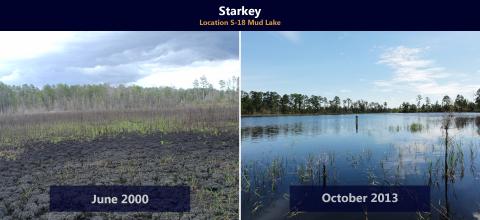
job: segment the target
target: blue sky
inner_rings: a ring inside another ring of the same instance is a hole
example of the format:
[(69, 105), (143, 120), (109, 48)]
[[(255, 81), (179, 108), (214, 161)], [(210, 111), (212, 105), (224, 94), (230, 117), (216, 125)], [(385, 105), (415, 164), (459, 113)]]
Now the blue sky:
[(445, 94), (454, 98), (458, 93), (472, 101), (474, 92), (480, 87), (480, 32), (242, 32), (242, 90), (273, 91), (281, 93), (297, 93), (321, 95), (332, 99), (336, 94), (342, 98), (362, 99), (380, 102), (387, 101), (390, 107), (397, 107), (403, 101), (415, 102), (416, 95), (429, 96), (433, 101), (440, 100)]

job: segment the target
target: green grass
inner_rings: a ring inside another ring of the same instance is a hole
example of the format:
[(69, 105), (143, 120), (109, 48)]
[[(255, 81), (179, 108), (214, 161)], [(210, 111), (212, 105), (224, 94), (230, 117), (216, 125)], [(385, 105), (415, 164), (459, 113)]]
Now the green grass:
[(423, 125), (419, 123), (412, 123), (409, 127), (409, 131), (414, 132), (419, 132), (423, 130)]
[(22, 146), (29, 143), (43, 142), (56, 143), (67, 141), (87, 141), (102, 137), (114, 137), (132, 133), (142, 135), (158, 133), (185, 132), (207, 133), (209, 134), (218, 135), (225, 131), (230, 131), (238, 129), (238, 113), (235, 108), (230, 108), (220, 107), (216, 108), (210, 107), (200, 107), (196, 108), (187, 108), (154, 110), (120, 111), (78, 112), (63, 112), (0, 116), (0, 157), (11, 159), (15, 159), (16, 155), (22, 152)]

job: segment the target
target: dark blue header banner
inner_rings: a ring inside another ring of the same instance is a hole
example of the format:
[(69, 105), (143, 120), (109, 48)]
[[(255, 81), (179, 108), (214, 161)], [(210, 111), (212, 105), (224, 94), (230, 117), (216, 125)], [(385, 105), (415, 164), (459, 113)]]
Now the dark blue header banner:
[(276, 1), (272, 0), (250, 1), (220, 1), (216, 0), (200, 1), (164, 1), (154, 0), (132, 1), (115, 1), (109, 0), (95, 1), (91, 0), (77, 1), (67, 1), (49, 0), (47, 1), (4, 1), (0, 7), (0, 29), (7, 30), (169, 30), (173, 31), (188, 30), (299, 30), (447, 30), (480, 30), (480, 14), (478, 10), (480, 2), (474, 1), (450, 2), (432, 1), (388, 1), (384, 0), (364, 1), (343, 0), (337, 1)]
[(430, 186), (329, 186), (325, 187), (321, 186), (313, 186), (299, 185), (297, 186), (290, 186), (290, 210), (301, 212), (430, 212)]
[(50, 211), (63, 212), (73, 212), (77, 211), (82, 212), (186, 212), (190, 211), (190, 188), (187, 186), (50, 186)]

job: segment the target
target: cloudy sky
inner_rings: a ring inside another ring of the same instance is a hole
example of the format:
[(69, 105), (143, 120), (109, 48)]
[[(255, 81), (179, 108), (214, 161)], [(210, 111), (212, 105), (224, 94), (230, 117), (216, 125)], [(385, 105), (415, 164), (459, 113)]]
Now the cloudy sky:
[(474, 92), (480, 88), (480, 32), (242, 32), (242, 90), (276, 91), (280, 93), (291, 93), (296, 92), (326, 96), (331, 100), (336, 94), (342, 98), (364, 99), (368, 101), (388, 102), (390, 107), (397, 107), (403, 101), (415, 102), (416, 95), (429, 96), (433, 101), (440, 100), (445, 95), (455, 98), (458, 93), (472, 101)]
[(229, 79), (233, 76), (239, 76), (240, 70), (238, 40), (238, 32), (0, 32), (0, 82), (13, 85), (30, 84), (38, 86), (61, 83), (74, 84), (91, 84), (106, 83), (114, 85), (122, 84), (148, 86), (173, 86), (179, 88), (185, 88), (192, 87), (192, 82), (204, 74), (213, 85), (218, 87), (218, 81)]

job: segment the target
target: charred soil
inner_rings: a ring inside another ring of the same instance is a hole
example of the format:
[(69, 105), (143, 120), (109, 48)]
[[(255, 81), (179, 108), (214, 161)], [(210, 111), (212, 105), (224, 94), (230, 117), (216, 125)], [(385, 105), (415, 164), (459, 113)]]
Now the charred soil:
[[(177, 132), (173, 133), (159, 133), (147, 135), (131, 134), (99, 138), (88, 141), (65, 141), (57, 143), (39, 142), (22, 146), (22, 153), (12, 160), (0, 157), (0, 219), (233, 219), (238, 218), (238, 134), (234, 132), (213, 133), (191, 132)], [(191, 187), (191, 211), (186, 213), (89, 213), (73, 212), (67, 213), (49, 212), (49, 187), (52, 185), (187, 185)]]

